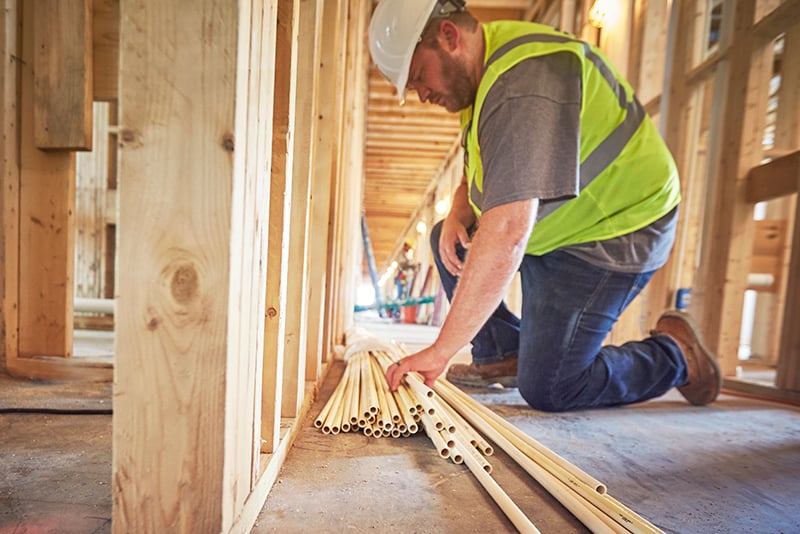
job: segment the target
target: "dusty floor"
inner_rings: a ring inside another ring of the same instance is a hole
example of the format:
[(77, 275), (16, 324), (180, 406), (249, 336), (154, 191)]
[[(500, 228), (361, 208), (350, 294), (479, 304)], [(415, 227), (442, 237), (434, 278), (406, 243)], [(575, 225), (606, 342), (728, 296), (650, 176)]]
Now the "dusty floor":
[[(475, 396), (537, 439), (608, 485), (609, 493), (669, 533), (800, 533), (800, 408), (726, 395), (709, 408), (691, 408), (675, 393), (638, 406), (564, 414), (545, 414), (529, 410), (515, 390), (474, 392)], [(455, 533), (512, 531), (510, 524), (465, 467), (440, 459), (424, 434), (402, 439), (368, 438), (360, 434), (322, 435), (309, 420), (302, 430), (252, 532), (418, 532)], [(22, 382), (0, 376), (0, 534), (111, 532), (111, 415), (1, 413), (11, 408), (55, 408), (68, 411), (108, 412), (111, 396), (110, 385), (79, 386)], [(496, 479), (544, 533), (586, 532), (576, 520), (501, 453), (491, 458)], [(337, 381), (342, 365), (334, 367), (311, 414), (315, 416)], [(426, 342), (427, 330), (413, 327), (406, 331), (410, 345)]]
[[(637, 406), (561, 414), (546, 414), (530, 410), (515, 390), (478, 392), (475, 396), (544, 444), (608, 485), (610, 494), (664, 530), (677, 533), (800, 533), (800, 478), (800, 410), (789, 406), (724, 395), (712, 407), (692, 408), (676, 393)], [(424, 433), (410, 438), (368, 438), (360, 434), (324, 435), (309, 422), (294, 445), (254, 529), (254, 533), (311, 531), (316, 532), (505, 532), (515, 530), (466, 468), (439, 458)], [(502, 453), (490, 458), (496, 479), (543, 533), (587, 532), (585, 528)], [(317, 414), (342, 370), (333, 371), (312, 413)]]
[[(111, 445), (112, 417), (109, 413), (111, 406), (111, 384), (51, 384), (12, 379), (0, 374), (0, 534), (111, 533)], [(35, 413), (36, 409), (66, 413)]]

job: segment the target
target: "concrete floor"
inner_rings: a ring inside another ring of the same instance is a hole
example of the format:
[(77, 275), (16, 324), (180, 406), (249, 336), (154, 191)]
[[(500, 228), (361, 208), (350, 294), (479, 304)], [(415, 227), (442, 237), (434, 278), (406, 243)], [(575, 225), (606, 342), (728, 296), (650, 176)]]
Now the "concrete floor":
[[(637, 406), (551, 415), (530, 410), (515, 389), (474, 392), (474, 396), (530, 435), (606, 484), (611, 495), (668, 533), (800, 533), (800, 410), (794, 407), (724, 395), (712, 407), (691, 408), (677, 392)], [(300, 433), (252, 532), (435, 532), (439, 533), (508, 532), (515, 529), (465, 467), (439, 458), (424, 433), (408, 438), (368, 438), (359, 433), (324, 435), (309, 421)], [(494, 468), (493, 476), (542, 532), (567, 533), (588, 531), (503, 453), (488, 458)], [(315, 417), (341, 373), (343, 365), (333, 370), (311, 414)]]
[[(637, 406), (561, 414), (545, 414), (528, 409), (515, 389), (472, 392), (477, 398), (552, 449), (607, 484), (610, 494), (669, 533), (800, 533), (800, 408), (726, 395), (711, 407), (693, 409), (676, 393)], [(360, 434), (323, 435), (308, 420), (291, 451), (252, 532), (420, 532), (454, 533), (514, 531), (510, 524), (465, 467), (439, 458), (425, 434), (404, 438), (368, 438)], [(0, 413), (0, 534), (111, 532), (111, 415)], [(9, 408), (56, 408), (75, 411), (107, 410), (111, 399), (110, 385), (80, 386), (21, 382), (0, 376), (0, 411)], [(501, 452), (490, 458), (496, 479), (543, 533), (585, 532), (585, 528)], [(332, 370), (310, 415), (314, 418), (337, 381), (343, 366), (338, 364)], [(430, 332), (422, 327), (407, 327), (404, 338), (413, 347), (425, 343)]]

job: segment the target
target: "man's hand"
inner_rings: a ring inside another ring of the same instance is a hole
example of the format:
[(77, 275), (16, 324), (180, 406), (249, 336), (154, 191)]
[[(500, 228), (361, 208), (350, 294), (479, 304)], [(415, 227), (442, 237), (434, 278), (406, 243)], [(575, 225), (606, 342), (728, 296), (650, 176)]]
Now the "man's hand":
[(435, 381), (444, 371), (450, 358), (451, 357), (436, 350), (433, 345), (428, 348), (404, 358), (389, 366), (386, 373), (386, 378), (391, 391), (396, 391), (404, 375), (410, 372), (416, 371), (424, 377), (424, 383), (429, 387), (433, 387)]
[(463, 269), (463, 263), (458, 257), (456, 251), (456, 245), (459, 244), (466, 249), (469, 248), (471, 240), (466, 227), (454, 216), (449, 216), (443, 221), (439, 242), (439, 254), (444, 267), (452, 274), (456, 276), (460, 275)]

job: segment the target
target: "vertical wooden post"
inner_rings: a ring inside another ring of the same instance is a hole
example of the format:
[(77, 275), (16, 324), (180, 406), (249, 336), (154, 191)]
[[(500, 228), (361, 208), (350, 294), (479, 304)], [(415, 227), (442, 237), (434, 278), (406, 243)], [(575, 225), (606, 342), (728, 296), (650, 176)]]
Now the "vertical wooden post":
[(320, 0), (301, 0), (296, 3), (297, 14), (294, 46), (296, 50), (293, 55), (292, 82), (295, 94), (295, 120), (292, 190), (293, 204), (289, 222), (289, 245), (288, 254), (292, 267), (287, 273), (287, 294), (285, 348), (287, 361), (296, 362), (291, 370), (288, 366), (284, 369), (293, 373), (296, 386), (293, 391), (284, 390), (283, 403), (298, 406), (303, 397), (309, 364), (307, 360), (315, 361), (315, 355), (309, 356), (307, 350), (307, 337), (308, 243), (309, 197), (315, 138), (316, 114), (316, 103), (318, 92), (318, 80), (316, 64), (318, 58), (319, 36), (319, 22), (322, 8)]
[(316, 355), (317, 362), (327, 361), (331, 348), (328, 337), (330, 319), (329, 292), (334, 282), (331, 267), (332, 263), (331, 224), (332, 189), (339, 172), (338, 148), (342, 138), (343, 95), (344, 89), (344, 62), (347, 0), (324, 2), (319, 86), (331, 89), (319, 92), (318, 111), (316, 165), (312, 183), (309, 240), (310, 258), (308, 323), (311, 327), (307, 335), (308, 352)]
[[(278, 309), (272, 304), (276, 299), (280, 301), (280, 279), (282, 275), (283, 254), (280, 245), (281, 233), (273, 230), (273, 210), (283, 207), (283, 200), (277, 193), (280, 183), (272, 183), (273, 165), (278, 164), (273, 162), (274, 132), (276, 118), (274, 114), (268, 124), (261, 125), (261, 132), (265, 137), (261, 151), (269, 155), (269, 163), (266, 168), (270, 175), (269, 191), (263, 192), (269, 199), (269, 208), (261, 224), (267, 223), (267, 248), (269, 252), (264, 259), (268, 276), (259, 290), (264, 292), (265, 303), (259, 317), (263, 324), (264, 337), (262, 352), (263, 363), (261, 377), (260, 443), (259, 450), (266, 453), (272, 452), (280, 439), (281, 421), (280, 415), (283, 380), (283, 345), (280, 341), (282, 329), (279, 320)], [(273, 47), (263, 52), (259, 69), (263, 73), (271, 72), (271, 76), (262, 78), (260, 85), (268, 89), (261, 95), (262, 105), (268, 105), (274, 110), (278, 107), (276, 69), (278, 58), (276, 50), (278, 46), (278, 1), (272, 3), (272, 13), (262, 12), (260, 20), (258, 16), (259, 9), (254, 9), (254, 17), (262, 24), (265, 29), (269, 27), (273, 38)], [(257, 91), (257, 86), (252, 84), (253, 91)]]
[(729, 59), (721, 62), (717, 73), (726, 90), (711, 126), (710, 137), (716, 144), (710, 149), (711, 172), (713, 187), (709, 196), (706, 211), (710, 216), (705, 225), (707, 230), (698, 277), (701, 300), (699, 304), (706, 341), (719, 357), (723, 372), (727, 377), (736, 374), (743, 299), (750, 262), (753, 225), (752, 206), (744, 199), (744, 188), (747, 172), (760, 161), (762, 154), (761, 142), (765, 120), (766, 100), (766, 85), (771, 69), (771, 52), (765, 44), (754, 40), (752, 28), (756, 0), (740, 0), (735, 3), (733, 34)]
[(360, 234), (360, 211), (363, 186), (363, 167), (368, 79), (368, 58), (363, 37), (368, 23), (368, 5), (356, 0), (349, 0), (348, 19), (347, 65), (345, 91), (344, 142), (339, 149), (342, 165), (335, 188), (333, 232), (334, 253), (332, 257), (332, 268), (328, 271), (336, 277), (336, 283), (331, 292), (331, 322), (330, 344), (343, 344), (345, 332), (353, 322), (357, 272), (360, 273), (361, 239), (351, 237)]
[(108, 139), (109, 119), (109, 106), (105, 103), (97, 103), (94, 107), (94, 133), (95, 144), (94, 151), (76, 154), (75, 253), (75, 297), (103, 298), (104, 294), (104, 278), (101, 266), (105, 253), (106, 241), (105, 237), (108, 160), (109, 148), (116, 150), (116, 146), (110, 147), (108, 142), (103, 141)]
[(268, 149), (272, 116), (272, 62), (262, 60), (274, 50), (274, 25), (269, 25), (272, 3), (229, 0), (132, 0), (121, 3), (120, 53), (119, 257), (121, 266), (118, 283), (113, 485), (113, 528), (115, 532), (228, 532), (237, 521), (252, 490), (258, 462), (261, 342), (263, 338), (264, 290), (269, 177)]
[[(266, 287), (267, 319), (265, 334), (265, 373), (272, 374), (269, 368), (275, 361), (275, 376), (264, 376), (264, 395), (263, 407), (276, 410), (276, 414), (264, 414), (261, 427), (270, 432), (277, 432), (276, 427), (281, 417), (292, 417), (296, 413), (293, 407), (283, 406), (284, 388), (295, 387), (296, 380), (290, 385), (286, 380), (286, 367), (293, 364), (285, 358), (285, 340), (287, 292), (288, 252), (288, 218), (291, 214), (293, 123), (293, 108), (291, 59), (294, 25), (294, 6), (292, 0), (277, 0), (277, 27), (275, 53), (274, 108), (272, 140), (272, 149), (268, 250), (268, 277)], [(268, 451), (275, 443), (270, 444), (271, 435), (266, 435), (262, 451)], [(269, 403), (268, 396), (274, 379), (274, 401)], [(274, 421), (272, 427), (268, 427), (268, 421)]]
[[(672, 6), (672, 13), (665, 13), (670, 19), (669, 37), (666, 44), (670, 47), (666, 54), (667, 63), (665, 66), (668, 85), (661, 94), (661, 111), (660, 118), (662, 135), (675, 159), (681, 181), (683, 205), (680, 210), (676, 248), (681, 246), (680, 231), (685, 225), (686, 211), (685, 206), (688, 178), (691, 174), (690, 166), (685, 164), (683, 156), (685, 147), (684, 140), (686, 129), (684, 118), (684, 108), (689, 97), (688, 90), (685, 86), (684, 71), (691, 63), (690, 42), (685, 38), (692, 33), (691, 1), (686, 0), (676, 0)], [(675, 280), (680, 263), (674, 250), (669, 260), (652, 278), (645, 291), (646, 305), (644, 315), (644, 321), (648, 327), (654, 326), (659, 316), (667, 309), (671, 307), (675, 286)], [(653, 72), (642, 67), (642, 75), (645, 94), (653, 95), (654, 85), (645, 83), (648, 79), (647, 74)]]
[(68, 357), (72, 354), (74, 243), (75, 159), (74, 153), (64, 151), (44, 152), (36, 148), (35, 138), (34, 57), (34, 21), (37, 3), (23, 1), (22, 32), (20, 122), (20, 200), (19, 355), (26, 357), (42, 355)]
[[(778, 94), (778, 105), (775, 115), (775, 137), (773, 150), (778, 154), (800, 149), (800, 61), (791, 59), (797, 55), (791, 52), (800, 48), (800, 26), (795, 26), (787, 31), (784, 36), (784, 57), (788, 59), (781, 62), (781, 82)], [(784, 241), (781, 268), (784, 275), (779, 277), (775, 291), (771, 293), (759, 293), (757, 298), (755, 323), (753, 335), (753, 347), (760, 345), (767, 363), (776, 364), (782, 354), (780, 347), (781, 330), (786, 302), (787, 282), (790, 264), (792, 240), (790, 233)], [(797, 199), (796, 195), (783, 197), (769, 201), (767, 205), (767, 218), (785, 220), (787, 231), (793, 228)]]
[[(800, 391), (800, 330), (798, 326), (800, 322), (800, 273), (800, 231), (800, 202), (798, 202), (794, 217), (794, 223), (791, 258), (789, 264), (787, 284), (779, 350), (780, 355), (777, 369), (776, 384), (779, 388)], [(797, 191), (800, 192), (800, 173), (798, 173), (798, 180)]]
[(2, 338), (3, 355), (0, 359), (0, 368), (5, 368), (9, 360), (16, 360), (18, 356), (18, 326), (19, 242), (20, 238), (19, 211), (19, 124), (18, 120), (19, 102), (19, 61), (13, 58), (20, 58), (19, 31), (20, 12), (17, 0), (5, 0), (0, 11), (0, 46), (2, 46), (2, 76), (0, 85), (2, 102), (0, 113), (2, 128), (2, 140), (0, 144), (2, 172), (0, 176), (0, 210), (2, 210), (2, 233), (0, 233), (0, 295), (2, 299), (0, 334)]

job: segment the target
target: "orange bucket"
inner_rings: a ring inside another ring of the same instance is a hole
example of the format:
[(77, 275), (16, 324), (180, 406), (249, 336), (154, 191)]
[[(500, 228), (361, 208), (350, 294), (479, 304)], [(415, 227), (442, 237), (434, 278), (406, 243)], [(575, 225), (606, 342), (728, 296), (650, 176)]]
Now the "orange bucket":
[(407, 324), (416, 324), (417, 305), (412, 305), (408, 306), (401, 307), (401, 322)]

